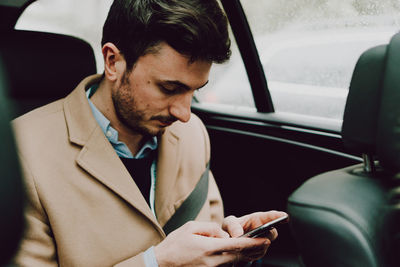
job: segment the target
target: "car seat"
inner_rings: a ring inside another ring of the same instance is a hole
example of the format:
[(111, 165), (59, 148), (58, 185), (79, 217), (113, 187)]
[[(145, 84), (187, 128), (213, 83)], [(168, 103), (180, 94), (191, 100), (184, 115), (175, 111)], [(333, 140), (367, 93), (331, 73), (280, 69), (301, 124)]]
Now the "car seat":
[(81, 39), (60, 34), (42, 32), (18, 30), (14, 29), (18, 19), (25, 9), (36, 0), (21, 0), (12, 2), (8, 1), (0, 1), (0, 33), (2, 37), (0, 44), (0, 55), (3, 59), (3, 63), (9, 80), (9, 90), (5, 93), (14, 108), (13, 117), (23, 114), (32, 109), (43, 105), (65, 96), (74, 89), (83, 78), (91, 74), (96, 74), (96, 64), (93, 50), (89, 44)]
[(0, 138), (1, 142), (0, 157), (0, 212), (1, 216), (0, 225), (0, 266), (4, 266), (16, 252), (19, 242), (21, 238), (24, 224), (23, 219), (23, 199), (24, 199), (21, 175), (13, 137), (9, 121), (10, 121), (7, 99), (4, 94), (6, 87), (6, 79), (2, 65), (2, 61), (0, 57)]
[(0, 34), (2, 38), (0, 44), (0, 139), (2, 143), (0, 151), (0, 168), (1, 172), (0, 183), (0, 266), (6, 265), (18, 249), (19, 242), (22, 236), (24, 223), (23, 215), (24, 193), (22, 178), (10, 124), (10, 119), (57, 99), (65, 96), (74, 89), (81, 80), (88, 75), (96, 73), (95, 58), (91, 46), (84, 41), (74, 37), (50, 33), (17, 30), (13, 29), (16, 21), (22, 12), (33, 0), (13, 1), (0, 2)]
[(3, 58), (5, 67), (9, 78), (9, 89), (8, 95), (14, 107), (14, 115), (18, 116), (37, 107), (48, 103), (60, 98), (64, 97), (75, 88), (82, 79), (89, 75), (96, 73), (96, 64), (93, 50), (88, 43), (75, 37), (58, 34), (40, 32), (17, 30), (10, 30), (5, 33), (6, 37), (0, 43), (0, 54)]
[(352, 78), (343, 119), (342, 136), (346, 149), (362, 156), (365, 163), (321, 174), (308, 180), (288, 198), (288, 211), (291, 216), (290, 226), (305, 265), (313, 267), (348, 266), (377, 267), (390, 266), (400, 266), (400, 259), (397, 255), (400, 251), (400, 185), (399, 181), (400, 159), (400, 35), (396, 34), (388, 44), (372, 48), (363, 53), (357, 63)]

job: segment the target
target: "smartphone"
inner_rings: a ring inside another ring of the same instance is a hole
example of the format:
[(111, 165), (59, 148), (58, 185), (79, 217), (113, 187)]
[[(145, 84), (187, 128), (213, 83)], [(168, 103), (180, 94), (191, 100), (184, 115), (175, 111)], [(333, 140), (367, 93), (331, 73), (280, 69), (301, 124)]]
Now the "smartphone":
[(269, 233), (270, 235), (270, 230), (278, 225), (285, 223), (288, 221), (288, 215), (285, 215), (267, 223), (256, 228), (242, 235), (241, 237), (254, 237), (252, 238), (259, 237), (268, 237)]

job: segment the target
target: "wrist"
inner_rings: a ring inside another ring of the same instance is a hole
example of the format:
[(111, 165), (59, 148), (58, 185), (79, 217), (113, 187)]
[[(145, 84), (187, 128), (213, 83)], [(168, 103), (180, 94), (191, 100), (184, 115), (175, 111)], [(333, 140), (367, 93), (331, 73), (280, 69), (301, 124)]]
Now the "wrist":
[(164, 259), (163, 255), (164, 255), (162, 248), (161, 246), (160, 248), (160, 244), (153, 248), (153, 252), (154, 252), (155, 259), (159, 267), (164, 267), (168, 266), (168, 265)]

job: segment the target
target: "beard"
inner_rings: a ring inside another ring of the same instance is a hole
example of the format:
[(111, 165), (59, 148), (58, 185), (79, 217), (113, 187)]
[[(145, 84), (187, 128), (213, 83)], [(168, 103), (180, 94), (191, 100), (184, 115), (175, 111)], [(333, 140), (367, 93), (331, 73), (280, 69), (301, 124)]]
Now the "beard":
[(130, 82), (128, 78), (129, 73), (125, 72), (121, 80), (121, 83), (116, 90), (112, 90), (112, 99), (116, 113), (117, 118), (128, 128), (132, 131), (140, 134), (146, 137), (161, 136), (164, 132), (166, 128), (152, 128), (145, 125), (145, 121), (158, 120), (165, 123), (169, 122), (173, 122), (177, 120), (176, 118), (172, 118), (169, 116), (152, 116), (147, 120), (145, 112), (138, 109), (137, 101), (135, 99), (133, 95), (134, 88), (132, 88)]

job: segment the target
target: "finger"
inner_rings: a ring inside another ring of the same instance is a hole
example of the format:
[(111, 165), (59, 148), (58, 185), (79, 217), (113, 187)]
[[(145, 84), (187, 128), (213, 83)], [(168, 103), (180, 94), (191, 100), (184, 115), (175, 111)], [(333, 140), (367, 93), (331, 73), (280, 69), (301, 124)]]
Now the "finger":
[(264, 238), (230, 238), (226, 239), (215, 239), (213, 240), (211, 249), (216, 253), (228, 252), (237, 253), (241, 252), (243, 250), (252, 248), (260, 246), (263, 246), (265, 242), (269, 241), (268, 239)]
[(229, 233), (231, 237), (238, 237), (242, 235), (244, 233), (242, 225), (241, 226), (240, 221), (237, 217), (233, 216), (229, 216), (225, 218), (223, 223), (222, 228)]
[(271, 243), (272, 242), (267, 239), (261, 246), (245, 249), (244, 250), (240, 252), (239, 258), (242, 260), (249, 261), (253, 261), (262, 258), (266, 253)]
[(206, 222), (196, 222), (192, 221), (187, 223), (183, 226), (185, 230), (193, 234), (195, 234), (210, 237), (224, 238), (228, 238), (229, 234), (222, 229), (221, 226), (216, 223)]
[(274, 241), (278, 236), (278, 232), (276, 228), (272, 228), (271, 230), (270, 228), (270, 235), (269, 233), (268, 238), (270, 241)]
[(257, 212), (249, 214), (239, 218), (243, 227), (247, 231), (251, 230), (264, 224), (268, 222), (279, 218), (288, 215), (284, 212), (276, 211), (268, 211), (266, 212)]
[(262, 212), (258, 212), (251, 214), (250, 213), (251, 218), (259, 221), (260, 225), (268, 222), (279, 218), (285, 216), (287, 216), (287, 213), (279, 211), (274, 211), (274, 210), (272, 211)]
[(217, 254), (210, 256), (212, 263), (208, 265), (211, 266), (219, 266), (223, 264), (230, 263), (237, 261), (237, 255), (234, 253), (229, 253), (223, 252), (225, 253)]
[(273, 211), (261, 212), (260, 211), (259, 216), (262, 221), (264, 221), (264, 223), (277, 219), (281, 217), (289, 215), (285, 212), (272, 210)]

